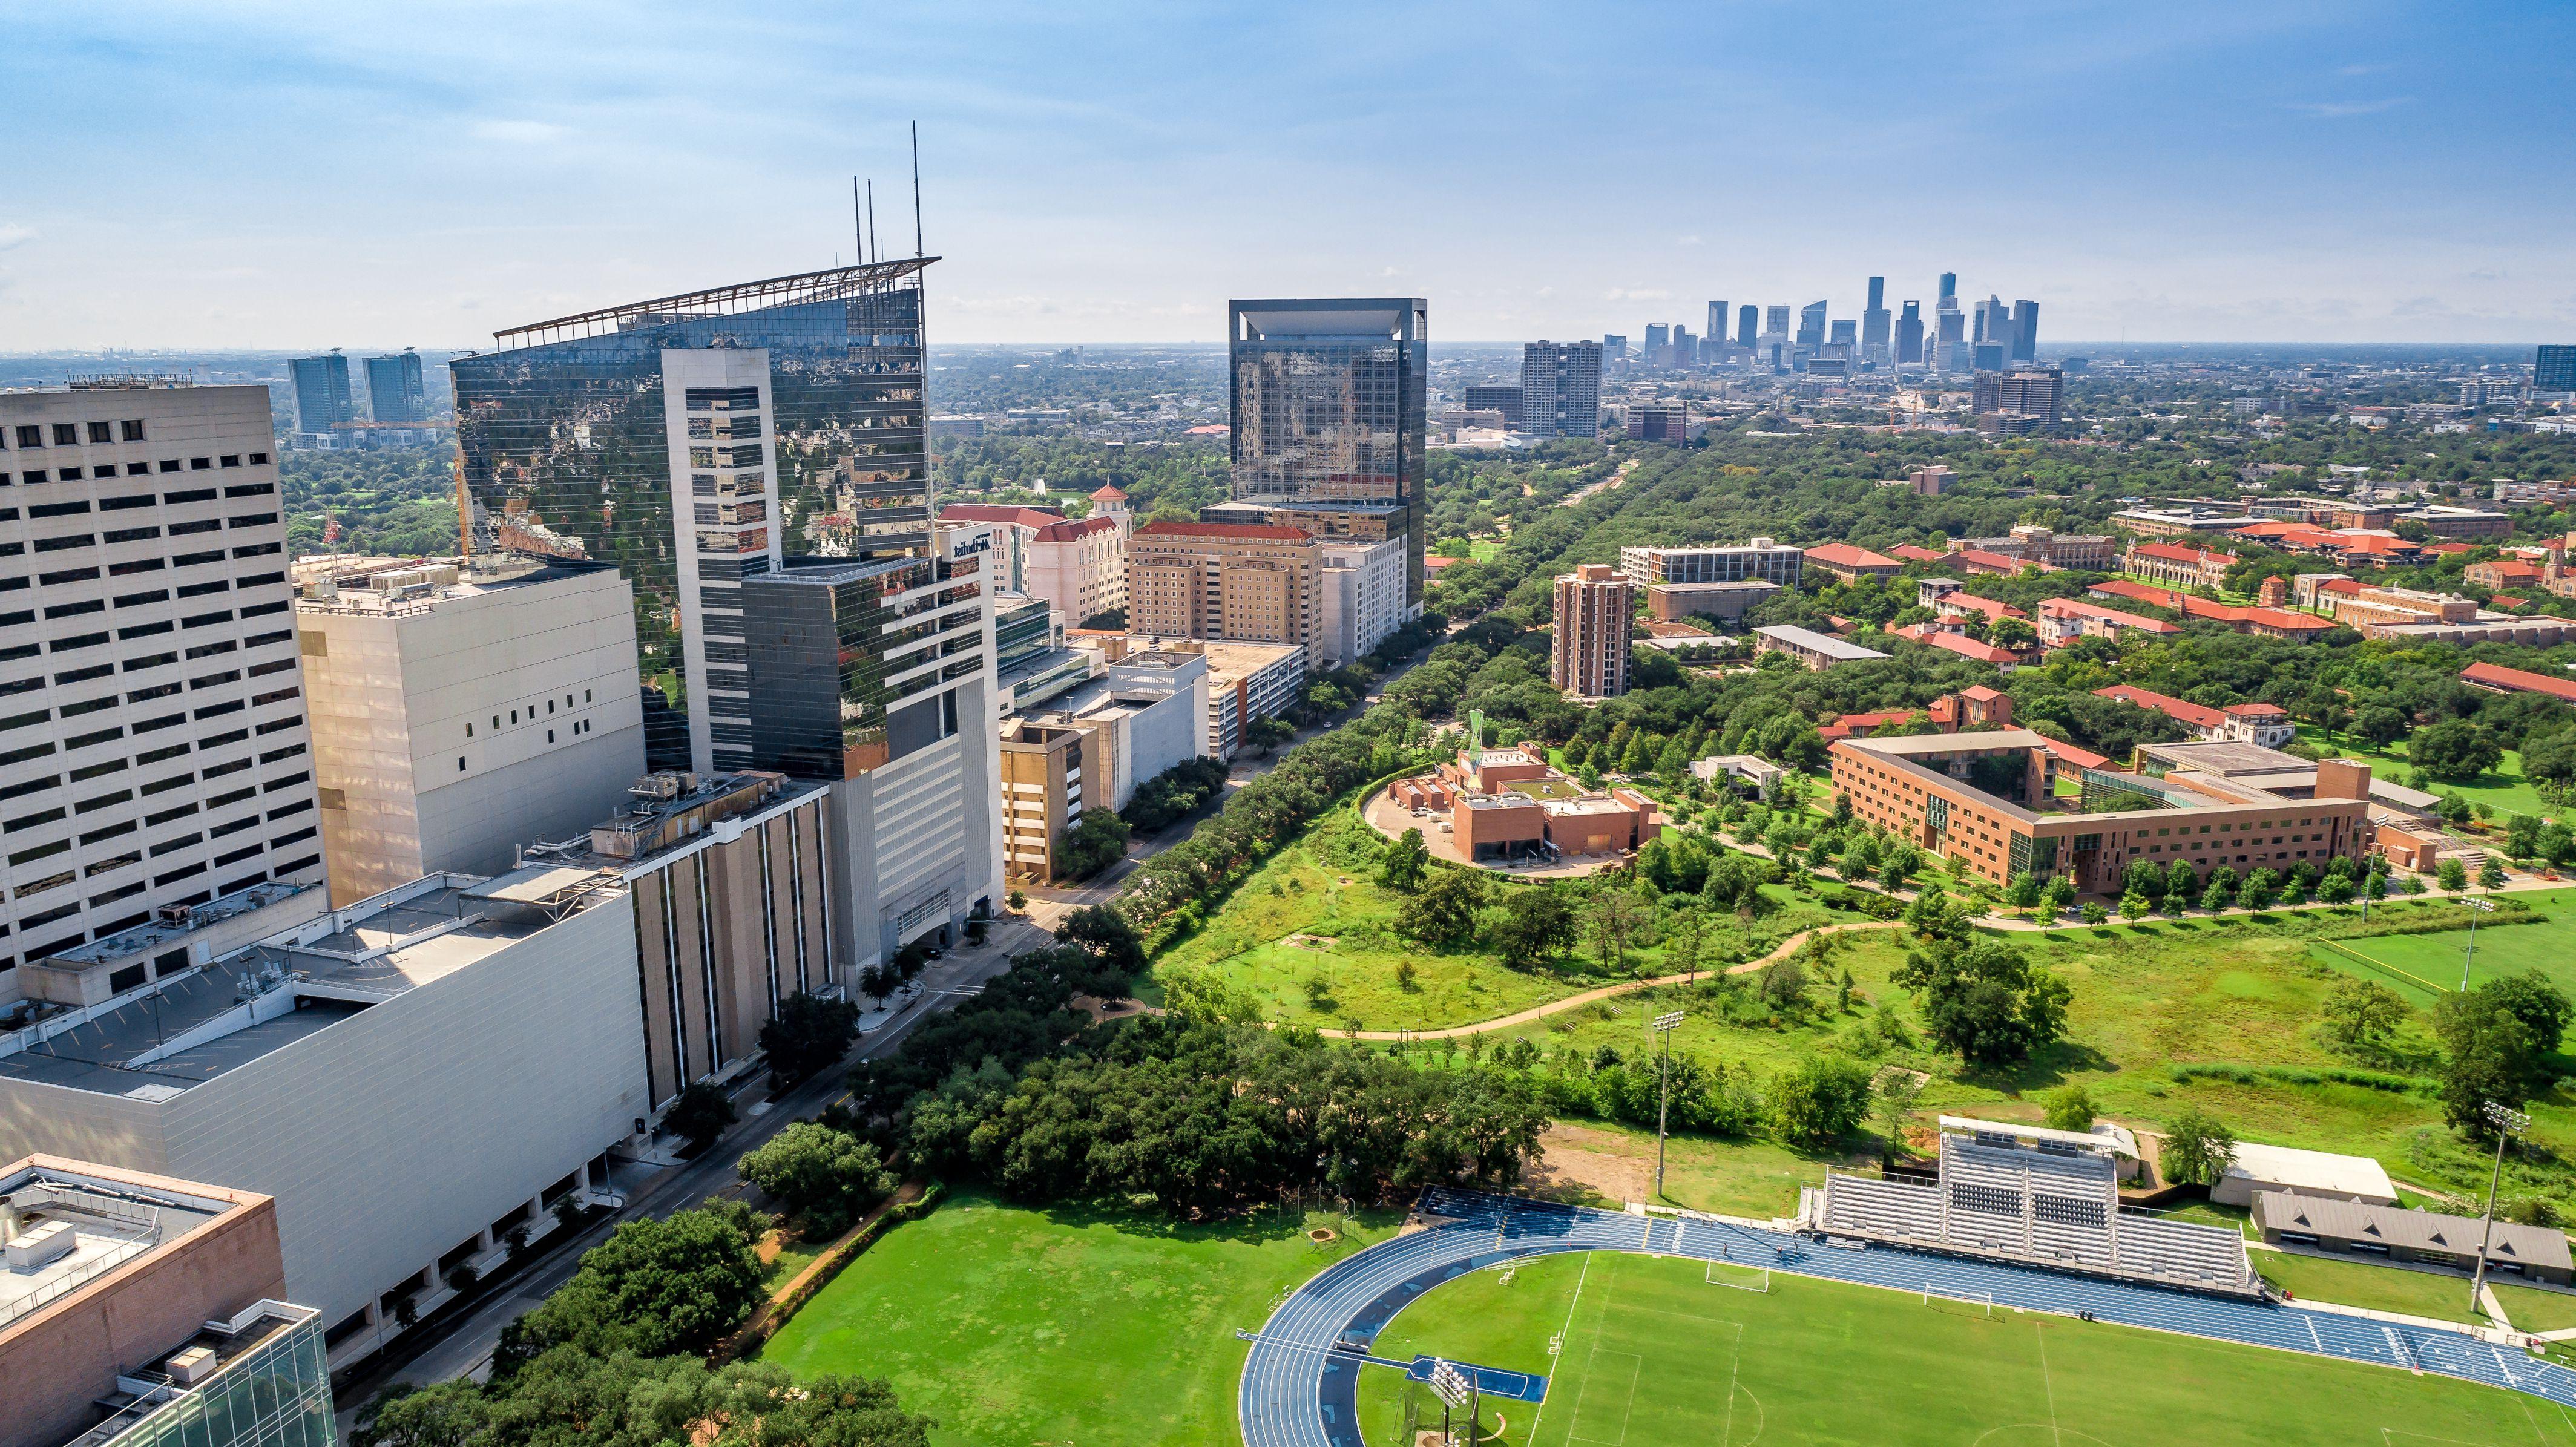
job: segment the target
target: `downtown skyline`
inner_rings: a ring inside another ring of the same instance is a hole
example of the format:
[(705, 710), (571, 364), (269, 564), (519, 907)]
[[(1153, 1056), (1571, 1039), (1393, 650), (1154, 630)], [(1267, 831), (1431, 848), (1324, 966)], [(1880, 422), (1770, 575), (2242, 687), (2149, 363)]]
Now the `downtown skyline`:
[[(925, 249), (947, 258), (929, 302), (952, 342), (1216, 342), (1228, 294), (1430, 295), (1442, 310), (1439, 342), (1595, 335), (1657, 319), (1693, 322), (1709, 297), (1829, 301), (1833, 316), (1859, 316), (1869, 275), (1929, 304), (1938, 272), (1957, 271), (1962, 296), (2043, 296), (2060, 341), (2526, 342), (2576, 330), (2564, 239), (2576, 214), (2552, 162), (2513, 139), (2562, 130), (2572, 103), (2547, 67), (2576, 24), (2538, 6), (2459, 14), (2414, 5), (1991, 13), (1944, 6), (1826, 35), (1786, 10), (1621, 7), (1584, 22), (1532, 12), (1469, 36), (1449, 10), (1130, 16), (888, 10), (862, 23), (819, 7), (740, 16), (721, 27), (767, 77), (749, 100), (703, 84), (701, 34), (664, 7), (598, 7), (541, 15), (443, 6), (392, 16), (123, 5), (71, 13), (7, 4), (18, 43), (0, 63), (38, 165), (0, 206), (0, 348), (476, 346), (496, 330), (612, 301), (850, 260), (849, 174), (873, 177), (883, 254), (913, 246), (906, 122), (922, 123)], [(864, 56), (879, 81), (853, 95), (828, 82)]]

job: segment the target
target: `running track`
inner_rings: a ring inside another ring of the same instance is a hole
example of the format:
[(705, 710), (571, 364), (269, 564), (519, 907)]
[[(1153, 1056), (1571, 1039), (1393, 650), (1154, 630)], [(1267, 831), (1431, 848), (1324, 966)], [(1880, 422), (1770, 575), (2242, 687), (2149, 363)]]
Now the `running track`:
[(1246, 1447), (1362, 1447), (1355, 1411), (1358, 1365), (1348, 1352), (1371, 1341), (1402, 1306), (1444, 1281), (1508, 1260), (1584, 1249), (1646, 1251), (1708, 1260), (1735, 1259), (1812, 1277), (1955, 1296), (1991, 1297), (1996, 1305), (2059, 1313), (2090, 1310), (2099, 1320), (2452, 1376), (2525, 1392), (2576, 1408), (2576, 1372), (2459, 1334), (2273, 1304), (2261, 1304), (1875, 1246), (1861, 1251), (1824, 1247), (1794, 1235), (1684, 1218), (1638, 1216), (1434, 1188), (1420, 1200), (1423, 1213), (1456, 1221), (1383, 1242), (1336, 1263), (1293, 1293), (1252, 1339), (1239, 1390), (1238, 1421)]

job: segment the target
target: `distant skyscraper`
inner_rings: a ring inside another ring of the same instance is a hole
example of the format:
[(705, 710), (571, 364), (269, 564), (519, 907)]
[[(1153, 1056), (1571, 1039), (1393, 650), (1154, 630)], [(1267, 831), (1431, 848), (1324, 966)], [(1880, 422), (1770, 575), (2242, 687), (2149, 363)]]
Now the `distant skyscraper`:
[(2042, 426), (2055, 427), (2062, 421), (2063, 375), (2056, 369), (2024, 368), (1981, 372), (1975, 380), (1972, 399), (1973, 410), (1980, 415), (2004, 413), (2030, 417)]
[(1628, 345), (1626, 336), (1621, 334), (1605, 334), (1601, 344), (1602, 357), (1605, 362), (1624, 359), (1627, 353)]
[(1852, 346), (1856, 339), (1856, 323), (1849, 319), (1837, 319), (1830, 322), (1829, 344), (1838, 344), (1848, 347)]
[(1972, 351), (1972, 368), (1979, 372), (1991, 372), (1998, 371), (2007, 364), (2005, 358), (2007, 344), (2000, 340), (1987, 340), (1974, 343)]
[(2010, 318), (2011, 322), (2010, 344), (2008, 348), (2008, 360), (2017, 363), (2027, 363), (2035, 360), (2039, 303), (2029, 299), (2017, 299), (2013, 305)]
[(1893, 342), (1893, 361), (1899, 365), (1918, 364), (1924, 361), (1924, 325), (1918, 300), (1907, 300), (1902, 305), (1902, 314), (1896, 321)]
[(1683, 325), (1676, 323), (1673, 327), (1671, 337), (1671, 364), (1677, 366), (1689, 366), (1697, 363), (1697, 342)]
[(1708, 341), (1721, 345), (1725, 342), (1729, 329), (1729, 303), (1723, 299), (1709, 302), (1705, 336)]
[(1956, 273), (1941, 273), (1939, 277), (1939, 288), (1938, 297), (1940, 303), (1955, 303), (1956, 295)]
[(1644, 355), (1646, 361), (1650, 366), (1664, 361), (1664, 354), (1670, 343), (1670, 325), (1662, 323), (1653, 323), (1646, 326), (1644, 334)]
[(337, 349), (326, 355), (296, 359), (289, 365), (297, 404), (298, 431), (309, 433), (323, 432), (355, 419), (347, 360)]
[(1890, 315), (1885, 306), (1884, 277), (1870, 277), (1868, 281), (1868, 303), (1861, 319), (1860, 337), (1863, 358), (1883, 362), (1889, 360), (1890, 328)]
[(2540, 345), (2536, 351), (2533, 386), (2535, 391), (2556, 392), (2576, 392), (2576, 345)]
[(400, 354), (367, 358), (365, 364), (372, 420), (381, 423), (415, 423), (427, 420), (428, 412), (422, 363), (415, 350), (407, 349)]
[(1955, 296), (1944, 296), (1934, 318), (1931, 364), (1935, 371), (1945, 373), (1966, 370), (1971, 360), (1967, 350), (1966, 315), (1958, 308)]
[(1417, 609), (1422, 600), (1425, 522), (1424, 467), (1426, 454), (1427, 300), (1419, 298), (1233, 301), (1230, 305), (1233, 497), (1240, 502), (1387, 515), (1389, 537), (1400, 526), (1405, 542), (1405, 605)]
[(1737, 343), (1748, 348), (1755, 346), (1759, 333), (1759, 308), (1754, 304), (1744, 304), (1739, 309), (1737, 319)]
[(1827, 302), (1819, 301), (1808, 305), (1802, 309), (1795, 343), (1802, 347), (1821, 346), (1825, 340), (1827, 324)]
[(1540, 436), (1597, 437), (1600, 423), (1599, 386), (1602, 348), (1590, 342), (1562, 344), (1542, 341), (1525, 344), (1522, 368), (1522, 430)]

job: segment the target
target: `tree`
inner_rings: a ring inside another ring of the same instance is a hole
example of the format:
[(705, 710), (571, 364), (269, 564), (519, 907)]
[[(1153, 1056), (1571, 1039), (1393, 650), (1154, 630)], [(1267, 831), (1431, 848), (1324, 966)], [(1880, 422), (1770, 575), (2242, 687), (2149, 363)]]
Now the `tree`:
[(2186, 861), (2176, 857), (2167, 867), (2166, 893), (2175, 903), (2177, 910), (2188, 908), (2190, 903), (2200, 892), (2199, 880)]
[(2494, 856), (2489, 856), (2482, 863), (2478, 876), (2479, 887), (2485, 890), (2492, 891), (2500, 889), (2507, 883), (2508, 877), (2501, 863)]
[(2439, 860), (2437, 868), (2437, 881), (2442, 890), (2455, 896), (2465, 891), (2469, 878), (2464, 864), (2457, 856), (2446, 856)]
[(2098, 1113), (2097, 1106), (2082, 1084), (2068, 1083), (2051, 1091), (2044, 1097), (2045, 1123), (2049, 1129), (2082, 1133), (2090, 1130)]
[(1612, 885), (1598, 889), (1590, 903), (1587, 922), (1604, 967), (1625, 968), (1625, 952), (1630, 942), (1647, 922), (1648, 910), (1635, 894), (1625, 888)]
[(783, 1082), (795, 1084), (839, 1063), (855, 1036), (859, 1013), (855, 1003), (846, 999), (826, 999), (801, 991), (780, 1002), (777, 1014), (762, 1025), (758, 1039), (774, 1074)]
[(2228, 1128), (2196, 1106), (2187, 1104), (2170, 1122), (2161, 1153), (2161, 1172), (2168, 1183), (2213, 1186), (2222, 1180), (2235, 1159), (2236, 1139)]
[(1077, 879), (1090, 878), (1124, 857), (1131, 834), (1129, 823), (1107, 808), (1086, 808), (1059, 838), (1056, 862), (1062, 875)]
[(2527, 737), (2520, 752), (2523, 774), (2543, 795), (2555, 801), (2565, 799), (2576, 782), (2576, 729)]
[(2535, 967), (2527, 967), (2522, 971), (2492, 979), (2479, 986), (2479, 990), (2519, 1020), (2530, 1034), (2533, 1047), (2542, 1053), (2559, 1050), (2572, 1014), (2576, 1014), (2568, 996)]
[(1508, 968), (1532, 970), (1573, 945), (1579, 936), (1574, 912), (1567, 899), (1550, 885), (1514, 890), (1506, 902), (1495, 944)]
[(2539, 817), (2515, 812), (2507, 821), (2507, 852), (2516, 860), (2528, 860), (2540, 854), (2544, 827)]
[(1389, 888), (1408, 893), (1419, 887), (1429, 864), (1430, 856), (1420, 829), (1409, 827), (1387, 847), (1379, 860), (1378, 879)]
[(2258, 868), (2249, 872), (2238, 894), (2237, 901), (2239, 907), (2254, 911), (2268, 910), (2277, 898), (2278, 877), (2270, 869)]
[(2456, 1128), (2481, 1136), (2492, 1136), (2493, 1127), (2484, 1119), (2484, 1106), (2490, 1101), (2509, 1108), (2520, 1108), (2541, 1087), (2545, 1073), (2532, 1032), (2489, 985), (2443, 996), (2434, 1009), (2434, 1027), (2447, 1053), (2441, 1072), (2441, 1097), (2446, 1120)]
[(2138, 859), (2131, 861), (2124, 874), (2124, 893), (2139, 895), (2150, 901), (2160, 899), (2166, 891), (2168, 878), (2165, 868), (2150, 860)]
[(2323, 1006), (2326, 1032), (2340, 1047), (2357, 1050), (2377, 1048), (2406, 1017), (2409, 1009), (2403, 999), (2392, 990), (2375, 982), (2345, 978), (2330, 991)]
[(2088, 901), (2082, 906), (2081, 917), (2087, 925), (2098, 926), (2104, 924), (2109, 917), (2109, 913), (2104, 906), (2097, 902)]
[(2409, 761), (2437, 778), (2471, 780), (2496, 767), (2501, 761), (2502, 748), (2491, 732), (2465, 719), (2446, 719), (2416, 731), (2406, 742)]
[(700, 1080), (684, 1088), (664, 1115), (661, 1124), (667, 1130), (681, 1138), (688, 1153), (694, 1154), (712, 1144), (738, 1117), (730, 1097), (718, 1086)]
[(2123, 918), (2134, 921), (2144, 918), (2154, 907), (2149, 898), (2133, 889), (2122, 897), (2119, 904), (2119, 911)]
[(2329, 875), (2320, 884), (2317, 897), (2323, 903), (2333, 906), (2349, 905), (2355, 899), (2356, 887), (2350, 877), (2343, 875)]
[(1448, 945), (1465, 941), (1473, 935), (1478, 913), (1490, 899), (1486, 875), (1475, 869), (1442, 870), (1399, 908), (1395, 924), (1397, 933), (1430, 945)]
[(1841, 1056), (1810, 1054), (1773, 1079), (1769, 1094), (1774, 1129), (1783, 1140), (1796, 1145), (1817, 1146), (1828, 1144), (1855, 1131), (1868, 1116), (1872, 1099), (1870, 1070), (1860, 1062)]
[(2234, 903), (2234, 897), (2229, 888), (2214, 879), (2202, 893), (2200, 904), (2202, 910), (2213, 914), (2225, 911)]
[(837, 1236), (853, 1219), (892, 1193), (896, 1184), (876, 1146), (816, 1121), (797, 1121), (739, 1160), (739, 1174), (803, 1219), (809, 1241)]
[(2069, 874), (2059, 873), (2051, 878), (2045, 890), (2046, 901), (2052, 910), (2061, 912), (2073, 906), (2076, 900), (2076, 889)]
[(1937, 884), (1927, 884), (1903, 913), (1903, 922), (1925, 940), (1959, 942), (1968, 938), (1971, 928), (1968, 916), (1951, 904), (1944, 890)]
[(1887, 1129), (1884, 1158), (1892, 1159), (1901, 1143), (1901, 1133), (1929, 1083), (1929, 1078), (1922, 1073), (1897, 1067), (1889, 1067), (1880, 1072), (1875, 1083), (1875, 1111)]
[(2405, 735), (2408, 725), (2405, 715), (2396, 709), (2385, 706), (2372, 706), (2359, 710), (2351, 727), (2353, 735), (2374, 748), (2382, 749)]
[(765, 1217), (694, 1208), (663, 1219), (639, 1218), (620, 1224), (606, 1242), (584, 1254), (572, 1279), (542, 1305), (517, 1321), (495, 1354), (494, 1377), (504, 1377), (552, 1345), (573, 1344), (599, 1354), (622, 1350), (645, 1356), (703, 1352), (746, 1319), (765, 1293), (752, 1227), (765, 1225)]
[(1970, 1063), (1990, 1066), (2021, 1060), (2060, 1037), (2072, 993), (2064, 980), (2045, 968), (2031, 965), (2019, 951), (1987, 939), (1970, 944), (1935, 943), (1932, 954), (1910, 953), (1893, 977), (1897, 984), (1917, 993), (1928, 1032), (1936, 1043)]
[(2037, 907), (2041, 898), (2041, 888), (2034, 876), (2026, 870), (2014, 875), (2007, 889), (2006, 902), (2014, 907), (2026, 909)]
[(1124, 913), (1108, 905), (1094, 905), (1073, 912), (1053, 931), (1059, 943), (1079, 948), (1093, 967), (1076, 987), (1107, 998), (1123, 998), (1127, 984), (1146, 967), (1144, 945)]

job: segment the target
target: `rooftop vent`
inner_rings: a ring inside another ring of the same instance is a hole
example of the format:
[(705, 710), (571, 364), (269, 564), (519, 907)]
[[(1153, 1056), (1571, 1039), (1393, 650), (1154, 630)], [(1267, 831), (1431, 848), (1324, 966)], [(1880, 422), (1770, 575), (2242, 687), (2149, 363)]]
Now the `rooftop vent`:
[(166, 1369), (172, 1381), (180, 1386), (194, 1386), (211, 1377), (220, 1365), (217, 1353), (208, 1346), (190, 1346), (167, 1360)]

